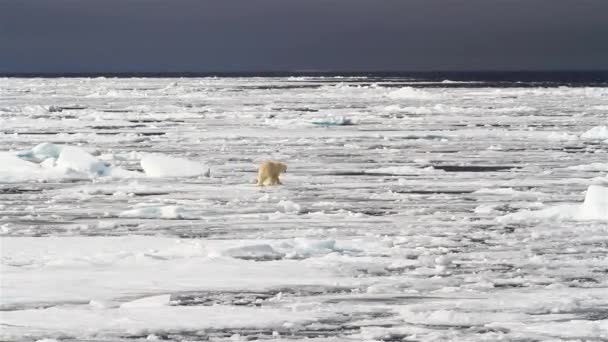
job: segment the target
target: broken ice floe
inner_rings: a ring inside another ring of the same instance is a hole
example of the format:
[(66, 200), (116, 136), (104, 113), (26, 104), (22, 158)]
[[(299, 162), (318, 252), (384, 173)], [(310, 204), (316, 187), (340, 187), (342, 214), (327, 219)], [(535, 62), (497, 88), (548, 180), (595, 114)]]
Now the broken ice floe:
[(608, 187), (600, 185), (589, 185), (583, 204), (566, 204), (553, 206), (538, 210), (525, 210), (518, 212), (505, 215), (496, 219), (502, 222), (513, 222), (548, 220), (565, 220), (584, 221), (591, 220), (608, 221)]

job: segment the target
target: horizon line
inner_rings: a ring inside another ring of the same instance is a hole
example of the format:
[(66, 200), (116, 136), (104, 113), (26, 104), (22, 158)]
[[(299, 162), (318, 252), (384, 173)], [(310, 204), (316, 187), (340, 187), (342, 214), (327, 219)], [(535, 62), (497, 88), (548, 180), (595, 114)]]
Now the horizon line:
[(608, 69), (563, 69), (555, 70), (545, 69), (491, 70), (484, 69), (476, 70), (383, 70), (358, 71), (354, 70), (305, 70), (301, 70), (261, 71), (251, 71), (247, 70), (241, 71), (75, 71), (57, 72), (53, 71), (33, 72), (4, 72), (0, 71), (0, 77), (5, 78), (44, 78), (48, 77), (52, 78), (59, 77), (73, 78), (84, 77), (115, 77), (119, 78), (126, 77), (166, 77), (170, 78), (187, 77), (261, 77), (284, 76), (336, 76), (397, 75), (445, 75), (449, 74), (453, 75), (496, 74), (584, 74), (608, 74)]

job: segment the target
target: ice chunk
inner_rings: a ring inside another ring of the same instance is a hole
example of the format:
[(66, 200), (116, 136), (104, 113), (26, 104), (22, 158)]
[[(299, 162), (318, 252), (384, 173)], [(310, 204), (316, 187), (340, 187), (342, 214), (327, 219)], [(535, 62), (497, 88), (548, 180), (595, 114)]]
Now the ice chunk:
[(0, 164), (2, 167), (0, 170), (0, 182), (18, 180), (32, 178), (36, 178), (39, 176), (41, 168), (37, 164), (33, 163), (23, 160), (16, 156), (10, 153), (4, 152), (0, 152)]
[(102, 176), (107, 174), (108, 168), (104, 163), (83, 150), (76, 147), (66, 146), (62, 148), (56, 163), (57, 167), (61, 168), (67, 171), (71, 170), (91, 175)]
[(344, 116), (335, 116), (337, 117), (332, 117), (316, 119), (311, 122), (316, 125), (331, 126), (339, 126), (354, 125), (355, 123), (352, 119)]
[(152, 177), (192, 177), (202, 175), (209, 176), (210, 172), (209, 168), (198, 162), (192, 161), (186, 159), (178, 158), (157, 154), (145, 154), (140, 161), (142, 167), (147, 176)]
[[(109, 176), (117, 178), (132, 178), (141, 175), (141, 173), (124, 170), (120, 168), (107, 166), (104, 162), (99, 160), (80, 148), (67, 146), (60, 147), (52, 144), (40, 144), (28, 152), (23, 152), (16, 155), (8, 152), (0, 152), (0, 182), (15, 182), (32, 180), (43, 181), (53, 179), (76, 178), (86, 178), (102, 176)], [(26, 157), (28, 160), (21, 159)]]
[(583, 133), (581, 136), (582, 139), (591, 140), (608, 140), (608, 126), (596, 126)]
[(23, 151), (16, 154), (21, 158), (32, 159), (35, 161), (40, 162), (45, 160), (49, 158), (54, 158), (54, 159), (58, 158), (60, 154), (63, 147), (59, 145), (54, 144), (45, 142), (40, 144), (29, 150)]
[(12, 183), (31, 180), (42, 181), (40, 180), (55, 179), (65, 177), (65, 174), (59, 170), (43, 168), (38, 164), (24, 160), (11, 153), (5, 152), (0, 152), (0, 182)]
[(580, 213), (581, 218), (591, 220), (608, 220), (608, 187), (597, 185), (591, 185), (588, 189), (585, 198), (584, 202), (580, 209)]
[(324, 240), (315, 240), (300, 238), (295, 238), (294, 241), (294, 249), (295, 255), (308, 257), (312, 255), (325, 254), (337, 251), (340, 249), (336, 249), (336, 241), (332, 239)]
[(588, 189), (585, 198), (584, 203), (579, 205), (575, 204), (567, 204), (559, 205), (535, 211), (526, 210), (502, 216), (496, 219), (501, 222), (517, 222), (528, 221), (551, 220), (567, 220), (582, 221), (593, 220), (608, 221), (608, 187), (599, 185), (591, 185)]
[(32, 151), (33, 154), (37, 159), (42, 160), (49, 158), (58, 158), (61, 152), (63, 147), (61, 146), (50, 143), (41, 143), (33, 148)]
[(261, 261), (266, 260), (278, 260), (283, 258), (284, 254), (277, 251), (267, 244), (256, 244), (258, 245), (253, 245), (237, 247), (228, 249), (223, 252), (224, 255), (234, 258), (240, 259)]

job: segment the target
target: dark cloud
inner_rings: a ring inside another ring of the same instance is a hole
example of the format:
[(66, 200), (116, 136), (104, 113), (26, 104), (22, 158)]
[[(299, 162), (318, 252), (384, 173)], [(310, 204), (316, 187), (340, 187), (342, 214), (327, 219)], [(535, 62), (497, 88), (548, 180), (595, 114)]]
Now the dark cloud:
[(219, 0), (0, 0), (0, 72), (152, 71), (365, 70), (419, 70), (608, 69), (608, 19), (608, 1), (602, 0)]

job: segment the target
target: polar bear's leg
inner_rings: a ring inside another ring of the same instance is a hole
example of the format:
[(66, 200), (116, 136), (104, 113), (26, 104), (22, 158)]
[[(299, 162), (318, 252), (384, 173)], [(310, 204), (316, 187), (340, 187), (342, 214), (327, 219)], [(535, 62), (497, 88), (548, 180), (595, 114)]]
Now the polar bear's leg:
[(263, 175), (259, 175), (257, 179), (257, 183), (256, 185), (260, 186), (264, 186), (266, 181), (266, 177)]
[(264, 176), (263, 178), (262, 172), (259, 172), (257, 177), (256, 178), (256, 185), (259, 186), (263, 186), (264, 180)]

